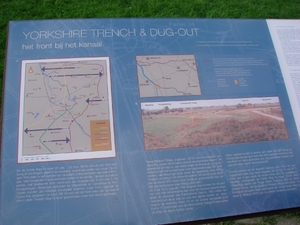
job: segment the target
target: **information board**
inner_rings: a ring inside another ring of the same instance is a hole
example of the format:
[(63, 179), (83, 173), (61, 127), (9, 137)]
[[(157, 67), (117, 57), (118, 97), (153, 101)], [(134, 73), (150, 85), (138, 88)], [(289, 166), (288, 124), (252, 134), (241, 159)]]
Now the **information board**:
[(1, 154), (1, 179), (0, 224), (164, 224), (214, 219), (296, 208), (300, 208), (300, 85), (299, 42), (300, 20), (183, 19), (79, 19), (74, 20), (16, 21), (9, 23), (6, 59)]

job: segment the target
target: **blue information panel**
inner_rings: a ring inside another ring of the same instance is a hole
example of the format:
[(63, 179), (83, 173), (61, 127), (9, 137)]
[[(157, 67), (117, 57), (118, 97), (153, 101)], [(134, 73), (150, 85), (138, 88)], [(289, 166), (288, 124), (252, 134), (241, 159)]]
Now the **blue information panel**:
[[(212, 219), (300, 207), (300, 144), (295, 113), (274, 45), (266, 20), (175, 19), (87, 19), (79, 20), (22, 21), (9, 23), (4, 92), (1, 158), (1, 205), (0, 224), (138, 224), (161, 224)], [(294, 74), (300, 71), (294, 68)]]

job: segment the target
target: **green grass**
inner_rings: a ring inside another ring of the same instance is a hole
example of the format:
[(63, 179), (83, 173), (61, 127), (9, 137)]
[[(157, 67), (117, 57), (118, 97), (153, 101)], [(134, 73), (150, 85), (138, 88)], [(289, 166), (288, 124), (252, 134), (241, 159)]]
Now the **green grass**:
[(162, 138), (165, 138), (169, 136), (173, 137), (175, 132), (176, 134), (176, 129), (185, 124), (189, 124), (191, 122), (191, 118), (175, 117), (159, 117), (157, 118), (144, 120), (143, 125), (145, 134), (146, 133), (150, 133)]
[[(257, 19), (262, 18), (280, 18), (284, 19), (291, 18), (300, 18), (300, 0), (184, 0), (97, 0), (91, 0), (87, 1), (77, 0), (0, 0), (0, 87), (2, 90), (2, 85), (5, 57), (7, 26), (8, 21), (13, 20), (61, 19), (68, 18), (90, 18), (143, 17), (160, 17), (165, 18), (169, 17), (174, 18), (180, 17), (197, 18), (253, 18)], [(261, 224), (273, 224), (273, 217), (266, 217)], [(232, 222), (222, 222), (221, 224), (236, 224)], [(282, 216), (274, 216), (277, 219)], [(299, 213), (294, 215), (300, 217)]]
[(199, 124), (199, 128), (198, 130), (202, 132), (203, 131), (209, 126), (212, 124), (216, 123), (217, 122), (223, 121), (225, 119), (223, 118), (206, 118), (202, 120), (201, 120)]
[(239, 121), (240, 122), (242, 122), (250, 120), (258, 117), (258, 115), (252, 112), (242, 112), (236, 111), (238, 112), (230, 113), (230, 116), (233, 116), (231, 117)]
[[(170, 17), (175, 18), (179, 17), (198, 18), (293, 18), (300, 18), (300, 0), (207, 0), (133, 0), (91, 0), (87, 1), (77, 0), (0, 0), (0, 71), (4, 71), (4, 63), (6, 42), (7, 26), (8, 21), (13, 20), (26, 20), (49, 19), (80, 18), (95, 18), (136, 17)], [(2, 77), (0, 73), (0, 82), (2, 82)]]

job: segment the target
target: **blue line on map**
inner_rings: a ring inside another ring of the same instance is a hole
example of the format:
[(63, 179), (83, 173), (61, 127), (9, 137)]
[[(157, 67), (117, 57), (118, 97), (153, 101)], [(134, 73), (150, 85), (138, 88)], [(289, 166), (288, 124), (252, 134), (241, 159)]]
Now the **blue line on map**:
[(174, 89), (176, 92), (181, 93), (185, 95), (185, 92), (177, 90), (175, 87), (171, 87), (167, 88), (165, 87), (161, 87), (161, 89)]
[[(69, 112), (74, 121), (86, 136), (90, 137), (90, 135), (84, 131), (82, 125), (77, 122), (73, 115), (70, 111), (74, 108), (77, 103), (77, 99), (75, 95), (72, 98), (72, 94), (73, 94), (83, 88), (84, 86), (85, 85), (90, 84), (100, 77), (100, 80), (103, 75), (101, 72), (93, 74), (82, 74), (62, 75), (54, 75), (46, 74), (45, 71), (45, 67), (42, 68), (40, 63), (39, 65), (43, 75), (48, 78), (48, 82), (50, 78), (53, 82), (57, 82), (62, 88), (66, 88), (67, 92), (67, 96), (66, 94), (67, 99), (71, 102), (73, 102), (73, 106), (64, 109)], [(58, 80), (54, 78), (56, 77), (75, 76), (88, 76), (91, 75), (97, 76), (89, 82), (76, 90), (71, 93), (68, 86), (69, 85), (63, 84)], [(50, 96), (47, 96), (50, 104), (50, 106), (55, 105), (57, 105), (61, 107), (65, 107), (62, 104), (61, 99), (56, 99), (58, 95), (53, 92), (49, 82), (47, 83), (48, 87), (48, 91), (49, 90), (51, 94), (55, 96), (56, 101), (51, 101), (49, 97)], [(45, 142), (51, 142), (62, 141), (64, 140), (50, 140)], [(25, 131), (26, 133), (32, 130), (28, 130), (28, 127)], [(40, 129), (38, 130), (33, 130), (36, 131), (44, 130), (45, 129)], [(70, 67), (66, 69), (74, 69)], [(64, 118), (68, 118), (68, 116), (64, 116)], [(98, 101), (96, 100), (88, 100), (91, 101)], [(60, 114), (58, 113), (52, 112), (55, 114)], [(48, 129), (46, 130), (50, 130), (52, 129)], [(68, 141), (65, 143), (68, 143), (69, 139)], [(54, 69), (56, 68), (51, 68)]]
[[(68, 100), (71, 101), (72, 101), (71, 96), (68, 85), (63, 84), (58, 80), (54, 80), (51, 75), (46, 74), (43, 69), (42, 70), (40, 63), (39, 65), (41, 70), (43, 75), (44, 75), (50, 79), (54, 82), (56, 82), (61, 86), (63, 87), (61, 88), (66, 88), (68, 95)], [(50, 107), (51, 105), (52, 104), (56, 105), (58, 104), (56, 103), (61, 101), (61, 99), (57, 100), (57, 96), (53, 91), (52, 93), (52, 89), (49, 84), (48, 82), (49, 91), (50, 89), (51, 93), (51, 94), (55, 96), (55, 100), (57, 101), (52, 101), (49, 99), (49, 95), (48, 97), (49, 103), (50, 101)]]
[[(40, 70), (41, 70), (43, 75), (49, 78), (48, 74), (45, 73), (41, 66), (41, 64), (39, 64), (40, 68)], [(52, 88), (50, 86), (48, 81), (47, 85), (48, 83), (48, 88), (51, 92), (51, 94), (53, 94), (55, 97), (56, 100), (56, 94), (55, 96), (54, 92), (52, 92)], [(54, 103), (50, 101), (49, 96), (49, 94), (47, 97), (50, 103), (54, 104)], [(59, 83), (60, 82), (52, 79), (52, 80), (57, 82), (60, 84), (58, 85), (62, 85)], [(50, 105), (51, 107), (51, 104)]]
[(142, 70), (142, 74), (148, 81), (154, 85), (154, 88), (156, 92), (156, 96), (158, 96), (158, 91), (156, 87), (156, 84), (149, 78), (145, 75), (143, 67), (139, 64), (137, 64), (141, 69)]
[(34, 119), (36, 119), (39, 115), (41, 113), (38, 112), (34, 115)]

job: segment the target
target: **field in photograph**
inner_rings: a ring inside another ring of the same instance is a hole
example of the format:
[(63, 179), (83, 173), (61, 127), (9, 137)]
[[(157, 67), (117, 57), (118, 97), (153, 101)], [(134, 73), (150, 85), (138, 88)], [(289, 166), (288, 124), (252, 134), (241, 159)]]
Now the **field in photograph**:
[(150, 110), (142, 112), (145, 146), (146, 150), (202, 146), (219, 145), (254, 142), (280, 140), (289, 138), (287, 132), (279, 103), (248, 105), (244, 105), (209, 107), (181, 108), (169, 110)]

